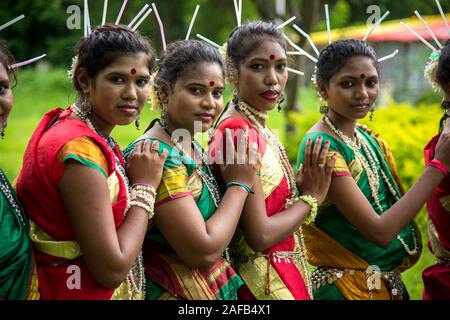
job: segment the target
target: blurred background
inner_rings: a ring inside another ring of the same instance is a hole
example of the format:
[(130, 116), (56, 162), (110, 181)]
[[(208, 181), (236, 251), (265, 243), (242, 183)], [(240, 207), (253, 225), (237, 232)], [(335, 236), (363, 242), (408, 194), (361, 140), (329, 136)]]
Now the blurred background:
[[(379, 58), (398, 50), (398, 54), (393, 58), (381, 63), (381, 91), (373, 121), (363, 120), (371, 129), (389, 142), (396, 158), (398, 170), (406, 188), (410, 187), (423, 170), (423, 147), (437, 132), (441, 115), (440, 104), (443, 95), (433, 91), (423, 76), (424, 67), (432, 51), (400, 25), (400, 20), (404, 22), (435, 46), (431, 37), (414, 13), (417, 9), (441, 43), (445, 43), (449, 35), (434, 0), (247, 0), (243, 0), (242, 21), (265, 20), (281, 23), (293, 16), (297, 17), (294, 22), (310, 35), (320, 51), (327, 43), (329, 38), (326, 30), (324, 4), (329, 5), (332, 41), (347, 38), (362, 39), (375, 22), (389, 10), (389, 15), (368, 39), (377, 52)], [(5, 140), (0, 142), (0, 166), (12, 181), (19, 172), (25, 147), (34, 129), (44, 113), (58, 106), (65, 108), (74, 102), (75, 95), (67, 76), (74, 53), (74, 47), (83, 34), (83, 0), (1, 0), (0, 5), (0, 26), (24, 13), (26, 18), (0, 32), (0, 39), (4, 40), (19, 62), (47, 53), (47, 57), (35, 64), (19, 69), (17, 73), (18, 83), (14, 90), (15, 104), (10, 117)], [(305, 76), (298, 76), (291, 73), (286, 93), (287, 99), (282, 112), (272, 111), (269, 121), (272, 127), (276, 129), (287, 149), (291, 162), (295, 163), (299, 143), (303, 135), (321, 116), (319, 112), (320, 103), (310, 80), (315, 64), (303, 56), (292, 56), (291, 67), (305, 72)], [(167, 42), (184, 39), (196, 5), (201, 5), (190, 38), (199, 33), (221, 45), (236, 25), (236, 17), (232, 0), (154, 0), (164, 25)], [(422, 257), (415, 267), (403, 274), (412, 299), (421, 299), (422, 285), (421, 272), (435, 261), (425, 246)], [(162, 44), (156, 17), (152, 12), (138, 29), (141, 33), (148, 36), (153, 46), (161, 54)], [(130, 126), (116, 129), (112, 134), (123, 148), (143, 133)], [(128, 24), (148, 1), (129, 0), (121, 20), (121, 24)], [(101, 24), (104, 0), (89, 0), (91, 26)], [(308, 41), (293, 29), (292, 24), (283, 29), (295, 43), (314, 56), (314, 51)], [(115, 22), (124, 0), (108, 0), (107, 22)], [(421, 229), (424, 245), (427, 239), (425, 210), (416, 219)], [(157, 114), (150, 111), (147, 106), (141, 121), (144, 128)], [(450, 0), (440, 0), (444, 13), (450, 12)], [(230, 101), (231, 90), (227, 89), (225, 100)], [(80, 12), (79, 20), (72, 14)], [(78, 23), (80, 28), (72, 28)]]

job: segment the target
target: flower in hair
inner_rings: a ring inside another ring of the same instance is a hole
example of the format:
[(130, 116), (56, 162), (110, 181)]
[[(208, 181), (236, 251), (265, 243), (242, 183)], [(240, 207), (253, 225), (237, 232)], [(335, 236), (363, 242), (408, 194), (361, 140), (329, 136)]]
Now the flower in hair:
[(440, 87), (436, 79), (437, 77), (438, 64), (439, 64), (440, 51), (436, 52), (436, 51), (430, 55), (429, 60), (425, 66), (424, 75), (435, 92), (436, 92), (440, 91)]
[(72, 62), (70, 70), (67, 71), (67, 75), (70, 81), (74, 81), (73, 80), (75, 76), (75, 71), (78, 65), (78, 55), (72, 58)]
[(317, 66), (315, 66), (314, 69), (314, 71), (312, 75), (311, 80), (316, 90), (318, 90), (317, 75)]
[(151, 110), (155, 112), (158, 108), (160, 104), (157, 89), (158, 91), (158, 87), (156, 83), (155, 84), (155, 80), (157, 73), (158, 72), (154, 72), (151, 76), (150, 83), (151, 84), (149, 89), (148, 96), (148, 101), (151, 106)]
[(223, 61), (226, 62), (228, 57), (227, 52), (228, 43), (227, 42), (222, 46), (223, 50), (219, 50), (221, 54)]

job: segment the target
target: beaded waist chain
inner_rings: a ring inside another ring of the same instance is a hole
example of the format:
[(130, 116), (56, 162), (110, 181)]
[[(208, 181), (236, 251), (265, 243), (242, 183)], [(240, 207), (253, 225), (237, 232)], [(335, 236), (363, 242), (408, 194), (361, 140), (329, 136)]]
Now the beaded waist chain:
[(369, 292), (369, 297), (371, 296), (371, 292), (375, 289), (381, 289), (372, 283), (377, 281), (372, 281), (374, 276), (381, 280), (384, 279), (388, 285), (390, 293), (397, 298), (401, 300), (404, 298), (404, 288), (400, 273), (395, 271), (388, 272), (376, 271), (369, 272), (368, 269), (344, 269), (325, 267), (318, 267), (313, 270), (311, 277), (313, 290), (316, 290), (328, 284), (332, 284), (336, 281), (344, 276), (344, 272), (352, 276), (357, 272), (364, 272), (366, 275), (367, 288)]
[(276, 252), (266, 253), (258, 252), (252, 255), (238, 254), (233, 252), (235, 260), (239, 263), (245, 263), (251, 260), (254, 260), (260, 257), (266, 257), (269, 261), (271, 258), (274, 263), (279, 263), (283, 262), (288, 263), (295, 263), (301, 261), (301, 253), (296, 251), (274, 251)]

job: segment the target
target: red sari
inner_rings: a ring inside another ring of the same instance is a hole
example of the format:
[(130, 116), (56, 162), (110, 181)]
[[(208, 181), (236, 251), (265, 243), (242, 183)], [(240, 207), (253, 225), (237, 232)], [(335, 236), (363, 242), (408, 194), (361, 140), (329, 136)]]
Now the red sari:
[[(32, 240), (34, 244), (41, 299), (110, 299), (114, 293), (114, 289), (105, 288), (96, 281), (85, 263), (80, 250), (76, 241), (76, 237), (67, 212), (58, 189), (58, 185), (64, 173), (65, 168), (64, 163), (58, 159), (59, 152), (69, 141), (81, 137), (87, 137), (91, 139), (101, 148), (108, 164), (108, 177), (115, 173), (115, 155), (124, 163), (120, 151), (116, 149), (113, 153), (104, 140), (83, 122), (71, 117), (71, 110), (56, 109), (46, 114), (39, 124), (30, 141), (25, 152), (23, 166), (17, 181), (17, 193), (32, 220)], [(123, 180), (119, 179), (120, 187), (117, 200), (112, 206), (116, 230), (123, 223), (127, 199)], [(57, 253), (48, 249), (48, 244), (61, 250)], [(78, 273), (81, 277), (78, 286), (75, 278), (71, 277)], [(35, 242), (37, 236), (42, 237), (46, 240), (39, 243)]]
[[(450, 181), (448, 176), (435, 190), (427, 202), (427, 209), (429, 220), (429, 241), (428, 246), (430, 250), (437, 258), (437, 263), (429, 267), (423, 271), (424, 291), (423, 296), (423, 300), (440, 299), (450, 300)], [(429, 142), (424, 151), (426, 166), (433, 159), (436, 145), (440, 136), (436, 136)]]
[[(246, 285), (241, 289), (239, 299), (245, 300), (252, 299), (265, 300), (269, 299), (292, 300), (311, 300), (302, 273), (307, 272), (300, 267), (295, 260), (290, 258), (286, 259), (277, 257), (278, 252), (298, 252), (298, 240), (293, 235), (261, 252), (256, 252), (247, 244), (241, 231), (238, 229), (230, 247), (237, 260), (236, 268)], [(287, 180), (283, 173), (282, 166), (275, 155), (276, 150), (260, 135), (250, 122), (242, 118), (229, 118), (222, 121), (218, 126), (209, 146), (210, 155), (213, 160), (216, 156), (216, 151), (225, 139), (225, 129), (241, 130), (245, 127), (249, 127), (249, 141), (257, 142), (262, 161), (262, 165), (259, 175), (264, 191), (266, 211), (267, 216), (273, 216), (285, 210), (286, 199), (291, 198)], [(225, 145), (223, 146), (224, 156), (226, 153)], [(237, 139), (235, 135), (235, 144)]]

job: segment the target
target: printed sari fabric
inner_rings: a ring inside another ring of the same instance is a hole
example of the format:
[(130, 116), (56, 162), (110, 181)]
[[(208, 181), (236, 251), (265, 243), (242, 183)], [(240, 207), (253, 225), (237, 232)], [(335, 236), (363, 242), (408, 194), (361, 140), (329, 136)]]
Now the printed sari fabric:
[[(421, 249), (421, 236), (415, 223), (410, 224), (399, 234), (411, 252), (416, 248), (417, 253), (413, 255), (408, 254), (399, 239), (395, 239), (385, 248), (378, 247), (365, 238), (345, 217), (333, 204), (330, 199), (326, 198), (320, 209), (314, 225), (305, 228), (305, 240), (308, 251), (308, 262), (317, 268), (313, 271), (314, 299), (334, 300), (343, 299), (388, 299), (409, 298), (406, 289), (401, 281), (400, 273), (415, 264), (420, 257)], [(333, 177), (351, 176), (372, 206), (376, 208), (375, 201), (372, 197), (368, 179), (362, 165), (350, 147), (332, 135), (322, 132), (306, 134), (299, 148), (297, 167), (302, 163), (307, 140), (311, 138), (314, 143), (319, 136), (330, 141), (329, 158), (335, 153), (339, 154), (333, 172)], [(397, 194), (402, 194), (394, 159), (389, 147), (383, 140), (372, 137), (361, 130), (357, 129), (374, 152), (379, 162), (378, 170), (383, 169), (392, 185), (396, 190)], [(390, 208), (396, 201), (395, 197), (391, 194), (379, 171), (380, 181), (378, 192), (379, 201), (384, 212)], [(382, 276), (376, 285), (369, 287), (368, 277), (373, 273), (369, 270), (378, 271), (383, 275), (390, 276), (391, 282)], [(404, 291), (402, 298), (399, 291)], [(321, 270), (328, 270), (324, 274)]]
[(35, 299), (35, 293), (31, 290), (36, 279), (33, 275), (34, 267), (32, 249), (28, 232), (28, 218), (13, 189), (3, 172), (0, 169), (0, 299), (14, 300)]
[[(156, 226), (151, 226), (144, 242), (144, 263), (147, 281), (146, 292), (146, 299), (150, 300), (159, 299), (165, 300), (172, 299), (195, 300), (236, 300), (237, 292), (243, 281), (236, 273), (227, 260), (220, 258), (208, 272), (202, 272), (189, 267), (175, 254)], [(164, 166), (162, 181), (157, 190), (155, 209), (165, 203), (189, 196), (193, 197), (205, 221), (212, 217), (217, 208), (209, 191), (199, 175), (195, 171), (196, 165), (192, 159), (182, 154), (177, 150), (159, 140), (161, 153), (164, 149), (168, 149), (168, 157)], [(125, 150), (126, 157), (139, 141), (136, 141)], [(202, 170), (207, 174), (207, 170), (204, 166)]]
[(77, 299), (88, 300), (92, 299), (131, 298), (127, 296), (128, 290), (122, 290), (125, 284), (116, 290), (103, 287), (95, 279), (85, 263), (67, 212), (58, 189), (58, 185), (64, 173), (66, 161), (73, 160), (97, 170), (107, 178), (110, 191), (115, 227), (119, 228), (123, 221), (127, 201), (124, 183), (116, 172), (115, 155), (124, 163), (119, 149), (112, 151), (101, 137), (99, 136), (83, 122), (71, 117), (71, 110), (56, 109), (46, 114), (34, 133), (25, 152), (23, 166), (17, 181), (17, 193), (30, 217), (30, 228), (31, 240), (35, 251), (40, 297), (45, 300), (64, 299), (72, 300)]
[[(246, 242), (242, 231), (238, 229), (230, 247), (236, 263), (236, 268), (246, 285), (239, 299), (274, 300), (309, 300), (310, 296), (304, 280), (305, 274), (309, 271), (303, 269), (297, 258), (299, 253), (299, 241), (295, 235), (291, 235), (286, 239), (260, 252), (254, 251)], [(249, 127), (249, 141), (258, 143), (258, 150), (262, 158), (262, 164), (259, 174), (265, 198), (266, 214), (272, 216), (285, 210), (286, 199), (290, 197), (287, 180), (284, 175), (282, 165), (274, 152), (279, 152), (269, 144), (248, 121), (242, 118), (229, 118), (224, 120), (219, 124), (210, 144), (210, 156), (215, 159), (217, 150), (223, 148), (223, 154), (226, 154), (225, 133), (226, 128), (233, 130), (236, 144), (238, 134), (245, 127)], [(280, 252), (288, 254), (289, 258), (278, 258)]]
[[(435, 255), (437, 262), (423, 271), (424, 290), (423, 297), (424, 301), (433, 299), (446, 300), (450, 300), (450, 181), (447, 176), (442, 182), (434, 191), (427, 203), (429, 238), (428, 246), (432, 253)], [(438, 136), (431, 139), (425, 148), (424, 152), (425, 158), (425, 164), (428, 165), (434, 157), (435, 148), (440, 136)]]

